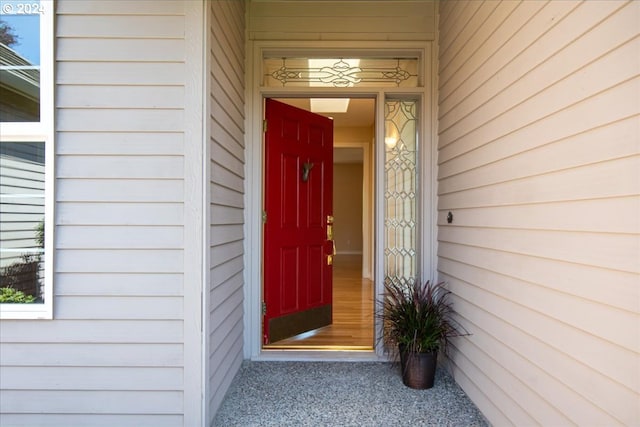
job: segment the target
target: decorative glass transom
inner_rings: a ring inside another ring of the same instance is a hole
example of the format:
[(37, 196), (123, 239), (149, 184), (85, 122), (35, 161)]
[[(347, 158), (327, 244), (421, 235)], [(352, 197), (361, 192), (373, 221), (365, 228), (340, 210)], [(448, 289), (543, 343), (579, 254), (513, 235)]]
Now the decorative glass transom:
[(264, 65), (265, 74), (263, 84), (267, 86), (345, 87), (367, 86), (388, 87), (418, 87), (418, 58), (370, 58), (356, 59), (334, 58), (264, 58)]
[(418, 182), (417, 101), (413, 100), (385, 100), (385, 145), (384, 176), (385, 180), (384, 199), (385, 210), (384, 217), (385, 238), (384, 243), (384, 267), (385, 283), (393, 283), (403, 285), (413, 284), (418, 278), (418, 209), (419, 189)]

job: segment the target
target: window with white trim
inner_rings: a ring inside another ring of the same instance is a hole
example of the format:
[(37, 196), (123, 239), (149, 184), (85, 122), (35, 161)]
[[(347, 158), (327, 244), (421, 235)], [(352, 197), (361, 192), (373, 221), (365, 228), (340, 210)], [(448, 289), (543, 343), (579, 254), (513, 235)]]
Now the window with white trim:
[(0, 318), (52, 318), (52, 290), (53, 230), (54, 226), (53, 213), (54, 156), (53, 137), (53, 88), (53, 29), (54, 9), (52, 0), (27, 1), (0, 0)]

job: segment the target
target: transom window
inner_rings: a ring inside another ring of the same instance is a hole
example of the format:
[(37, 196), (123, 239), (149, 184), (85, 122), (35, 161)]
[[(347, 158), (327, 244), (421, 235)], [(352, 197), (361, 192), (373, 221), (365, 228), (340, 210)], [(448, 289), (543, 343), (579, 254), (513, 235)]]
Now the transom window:
[(334, 87), (418, 87), (418, 58), (412, 58), (294, 58), (282, 57), (280, 58), (265, 58), (263, 62), (264, 74), (263, 85), (269, 87), (279, 86)]

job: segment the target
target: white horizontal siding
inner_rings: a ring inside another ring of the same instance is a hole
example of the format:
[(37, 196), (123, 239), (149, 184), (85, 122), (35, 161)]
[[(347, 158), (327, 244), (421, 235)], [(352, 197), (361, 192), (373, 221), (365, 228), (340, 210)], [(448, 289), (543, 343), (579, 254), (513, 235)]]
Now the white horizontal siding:
[[(185, 58), (185, 51), (184, 40), (178, 39), (154, 39), (144, 38), (140, 39), (130, 38), (93, 38), (89, 39), (83, 38), (76, 38), (59, 38), (57, 45), (57, 56), (60, 60), (67, 61), (125, 62), (129, 61), (162, 63), (167, 62), (183, 62)], [(126, 42), (127, 49), (122, 49), (123, 42)]]
[(3, 346), (3, 362), (6, 366), (25, 367), (59, 366), (76, 367), (80, 366), (111, 367), (153, 367), (157, 368), (168, 367), (178, 368), (182, 366), (183, 360), (182, 344), (123, 344), (119, 343), (85, 344), (63, 343), (15, 343), (10, 345)]
[(185, 328), (184, 324), (185, 172), (186, 87), (187, 53), (185, 2), (61, 1), (56, 1), (56, 224), (55, 237), (54, 320), (46, 322), (28, 321), (3, 321), (0, 330), (1, 345), (0, 412), (3, 425), (183, 425), (185, 417)]
[(137, 155), (152, 156), (161, 153), (166, 156), (181, 155), (183, 148), (184, 136), (180, 134), (155, 132), (138, 133), (134, 132), (117, 132), (118, 138), (114, 140), (113, 133), (95, 132), (59, 132), (62, 141), (56, 145), (57, 153), (61, 155), (115, 155), (132, 156)]
[(360, 2), (328, 1), (306, 1), (302, 2), (282, 1), (253, 1), (249, 3), (248, 35), (250, 39), (257, 40), (410, 40), (433, 40), (435, 32), (435, 1), (377, 1), (371, 5)]
[[(146, 413), (166, 415), (181, 414), (182, 408), (179, 404), (181, 392), (157, 391), (151, 393), (140, 391), (60, 390), (39, 391), (29, 390), (17, 390), (10, 393), (4, 393), (0, 402), (0, 410), (5, 414), (9, 413), (14, 414), (46, 413), (55, 414), (83, 414), (85, 426), (89, 421), (89, 417), (99, 419), (101, 414), (135, 414)], [(147, 398), (141, 399), (146, 394), (152, 394), (152, 399)], [(67, 425), (60, 417), (61, 425)], [(139, 403), (134, 406), (130, 403), (134, 401)], [(23, 423), (19, 419), (17, 423)]]
[[(167, 15), (141, 15), (133, 14), (130, 5), (119, 14), (115, 15), (92, 15), (85, 14), (81, 15), (59, 13), (57, 21), (59, 38), (90, 37), (94, 39), (98, 38), (115, 39), (119, 38), (154, 39), (182, 39), (185, 31), (185, 22), (180, 10), (176, 10), (172, 13)], [(147, 13), (151, 12), (153, 8), (149, 7)]]
[[(184, 197), (184, 188), (182, 180), (176, 179), (171, 180), (167, 179), (162, 181), (152, 180), (122, 179), (90, 179), (58, 179), (57, 201), (64, 202), (121, 202), (170, 203), (181, 203)], [(126, 170), (123, 174), (130, 174)]]
[[(98, 427), (128, 426), (137, 427), (174, 427), (182, 423), (182, 415), (137, 415), (133, 414), (129, 415), (100, 414), (99, 417), (94, 416), (92, 425)], [(3, 422), (11, 426), (17, 426), (32, 427), (35, 425), (41, 427), (57, 427), (61, 426), (70, 427), (87, 427), (87, 414), (29, 414), (30, 421), (26, 423), (23, 421), (25, 417), (21, 414), (3, 414)]]
[(57, 129), (64, 131), (109, 132), (115, 127), (121, 132), (143, 132), (147, 131), (180, 132), (183, 126), (184, 120), (183, 112), (178, 109), (169, 110), (155, 109), (60, 109), (57, 114)]
[(105, 209), (105, 201), (100, 200), (89, 202), (80, 201), (58, 202), (57, 207), (57, 224), (62, 225), (122, 225), (122, 218), (126, 218), (127, 224), (133, 226), (156, 225), (178, 226), (183, 224), (184, 213), (182, 204), (178, 201), (172, 202), (160, 202), (146, 203), (142, 201), (124, 202), (120, 201), (114, 204), (109, 204), (109, 210)]
[[(57, 65), (56, 84), (91, 86), (92, 85), (117, 85), (150, 87), (170, 85), (175, 86), (181, 85), (185, 70), (185, 64), (181, 62), (164, 62), (160, 65), (156, 62), (115, 62), (84, 61), (80, 62), (62, 62)], [(62, 91), (74, 89), (67, 89), (61, 88)], [(133, 103), (140, 101), (128, 100)], [(97, 99), (91, 102), (99, 102)]]
[(130, 15), (146, 17), (147, 16), (161, 16), (172, 15), (181, 16), (185, 14), (184, 7), (181, 2), (167, 1), (158, 2), (158, 4), (154, 4), (150, 2), (130, 2), (125, 5), (122, 4), (121, 0), (100, 0), (94, 4), (90, 2), (76, 2), (72, 1), (69, 3), (61, 1), (57, 6), (57, 16), (76, 15), (90, 16), (95, 15), (100, 16), (104, 15), (109, 16), (126, 16)]
[[(59, 248), (70, 249), (115, 249), (122, 248), (125, 244), (128, 249), (157, 249), (157, 247), (179, 249), (183, 247), (183, 229), (178, 226), (135, 226), (131, 225), (123, 226), (91, 226), (80, 225), (76, 226), (57, 226), (57, 243)], [(81, 237), (86, 233), (92, 233), (91, 241)]]
[(640, 249), (637, 237), (630, 234), (619, 234), (576, 232), (567, 232), (555, 230), (533, 230), (490, 228), (486, 227), (469, 228), (459, 226), (442, 229), (439, 234), (441, 241), (483, 247), (506, 252), (526, 255), (600, 267), (623, 272), (640, 273), (640, 266), (635, 259), (630, 255), (635, 253)]
[[(441, 2), (439, 32), (439, 92), (438, 249), (440, 277), (448, 282), (460, 320), (472, 335), (455, 343), (451, 359), (458, 381), (493, 425), (636, 425), (640, 423), (640, 237), (640, 111), (639, 2)], [(447, 225), (446, 214), (452, 211), (454, 222)]]
[[(446, 179), (444, 191), (451, 192), (474, 188), (468, 181), (474, 182), (475, 178), (482, 176), (484, 182), (495, 184), (512, 179), (515, 170), (518, 178), (532, 177), (553, 171), (566, 170), (589, 164), (594, 164), (632, 156), (637, 148), (632, 137), (637, 125), (635, 118), (629, 117), (591, 130), (586, 134), (581, 132), (570, 136), (563, 136), (545, 141), (549, 143), (535, 146), (533, 142), (511, 143), (495, 140), (489, 144), (457, 157), (455, 162), (443, 163), (439, 171), (439, 176)], [(529, 149), (528, 159), (512, 155)], [(607, 138), (608, 144), (602, 144), (602, 138)], [(498, 156), (502, 156), (497, 160), (493, 160)]]
[[(640, 208), (640, 198), (633, 196), (617, 198), (613, 200), (604, 199), (550, 202), (528, 205), (475, 206), (457, 207), (456, 223), (462, 226), (477, 227), (485, 226), (507, 228), (521, 228), (564, 231), (582, 231), (612, 233), (623, 233), (627, 230), (638, 228), (640, 224), (640, 218), (635, 214)], [(440, 212), (440, 221), (444, 224), (446, 212)], [(616, 216), (616, 221), (602, 221), (603, 218)], [(583, 216), (585, 211), (592, 211), (595, 215)]]
[(166, 390), (171, 391), (182, 387), (182, 367), (174, 368), (162, 367), (158, 368), (140, 367), (111, 367), (105, 368), (97, 367), (87, 370), (83, 367), (41, 367), (37, 366), (19, 367), (4, 366), (0, 377), (4, 388), (14, 390), (30, 390), (34, 385), (24, 383), (23, 378), (28, 375), (38, 376), (37, 385), (43, 389), (72, 390), (117, 391), (121, 390), (144, 391), (148, 390), (148, 384), (154, 384), (154, 390), (162, 391)]
[[(84, 179), (88, 178), (115, 179), (119, 178), (136, 179), (182, 179), (184, 172), (182, 156), (140, 156), (136, 157), (130, 156), (70, 156), (62, 157), (57, 165), (57, 178), (79, 178)], [(127, 172), (118, 170), (124, 168)]]
[(162, 90), (158, 90), (158, 86), (132, 86), (123, 85), (97, 86), (78, 85), (74, 86), (63, 86), (58, 90), (59, 108), (91, 108), (104, 109), (108, 108), (137, 109), (178, 109), (183, 106), (184, 88), (180, 86), (167, 87)]
[(145, 249), (96, 249), (92, 250), (60, 249), (56, 252), (59, 256), (56, 271), (60, 273), (129, 273), (183, 273), (183, 260), (181, 256), (182, 249), (155, 249), (151, 250)]
[(133, 322), (125, 320), (99, 320), (89, 319), (84, 321), (62, 320), (51, 322), (1, 322), (0, 327), (3, 348), (11, 343), (67, 343), (90, 344), (114, 343), (127, 344), (162, 343), (181, 344), (183, 340), (182, 322), (172, 321), (141, 320)]
[[(575, 107), (581, 100), (600, 95), (606, 89), (616, 89), (634, 76), (628, 60), (634, 56), (628, 54), (637, 50), (637, 41), (633, 28), (635, 21), (632, 13), (616, 12), (620, 5), (618, 2), (589, 2), (574, 10), (574, 14), (564, 17), (562, 26), (555, 23), (563, 18), (557, 9), (564, 13), (576, 6), (573, 2), (553, 2), (538, 13), (556, 25), (548, 30), (541, 25), (536, 26), (525, 32), (520, 31), (509, 40), (520, 47), (530, 44), (527, 50), (521, 51), (505, 49), (505, 55), (493, 55), (491, 60), (478, 65), (474, 62), (465, 64), (466, 81), (460, 82), (452, 78), (442, 85), (440, 96), (444, 108), (440, 111), (441, 131), (440, 148), (453, 141), (465, 137), (470, 140), (477, 134), (485, 135), (489, 141), (496, 137), (506, 135), (505, 130), (514, 131), (527, 124), (547, 118), (552, 113), (558, 113)], [(465, 126), (448, 129), (449, 117), (455, 122)], [(490, 39), (485, 41), (482, 52), (495, 45)], [(609, 19), (597, 25), (600, 17), (610, 15)], [(627, 117), (624, 113), (614, 110), (617, 118)], [(620, 98), (622, 108), (629, 105), (629, 101)], [(477, 66), (494, 69), (478, 71)], [(531, 7), (530, 2), (526, 2), (519, 7)], [(461, 141), (460, 147), (466, 147), (469, 143)], [(491, 122), (491, 126), (487, 128), (481, 125)], [(619, 108), (614, 104), (609, 104), (610, 108)], [(453, 88), (449, 91), (444, 90), (445, 86)], [(571, 126), (585, 125), (576, 122)], [(555, 14), (547, 13), (550, 8)]]
[(149, 273), (134, 275), (126, 273), (103, 273), (98, 276), (87, 273), (72, 272), (74, 273), (57, 273), (56, 278), (58, 285), (54, 290), (58, 295), (75, 296), (91, 296), (102, 295), (108, 290), (111, 296), (177, 296), (181, 296), (183, 292), (183, 274)]
[(207, 409), (210, 419), (214, 416), (242, 360), (243, 314), (243, 264), (244, 184), (244, 52), (245, 2), (230, 1), (207, 2), (209, 25), (208, 43), (209, 51), (208, 65), (209, 163), (207, 170), (209, 175), (208, 196), (209, 203), (208, 216), (209, 232), (208, 285), (206, 290), (208, 303), (206, 332), (207, 376)]
[(81, 320), (104, 319), (131, 320), (147, 319), (170, 320), (181, 320), (184, 314), (182, 307), (178, 307), (183, 297), (169, 297), (165, 296), (157, 297), (111, 297), (97, 296), (93, 297), (87, 296), (59, 296), (56, 301), (57, 305), (56, 313), (59, 320), (71, 319)]

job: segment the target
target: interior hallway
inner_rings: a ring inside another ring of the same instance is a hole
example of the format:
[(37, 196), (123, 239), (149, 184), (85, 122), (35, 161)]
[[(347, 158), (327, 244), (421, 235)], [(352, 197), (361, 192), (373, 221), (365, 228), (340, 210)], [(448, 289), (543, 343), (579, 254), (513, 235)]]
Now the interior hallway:
[(374, 330), (374, 300), (373, 281), (362, 278), (362, 255), (338, 254), (334, 260), (333, 285), (333, 323), (328, 326), (311, 331), (264, 346), (268, 349), (298, 348), (315, 349), (373, 350)]

